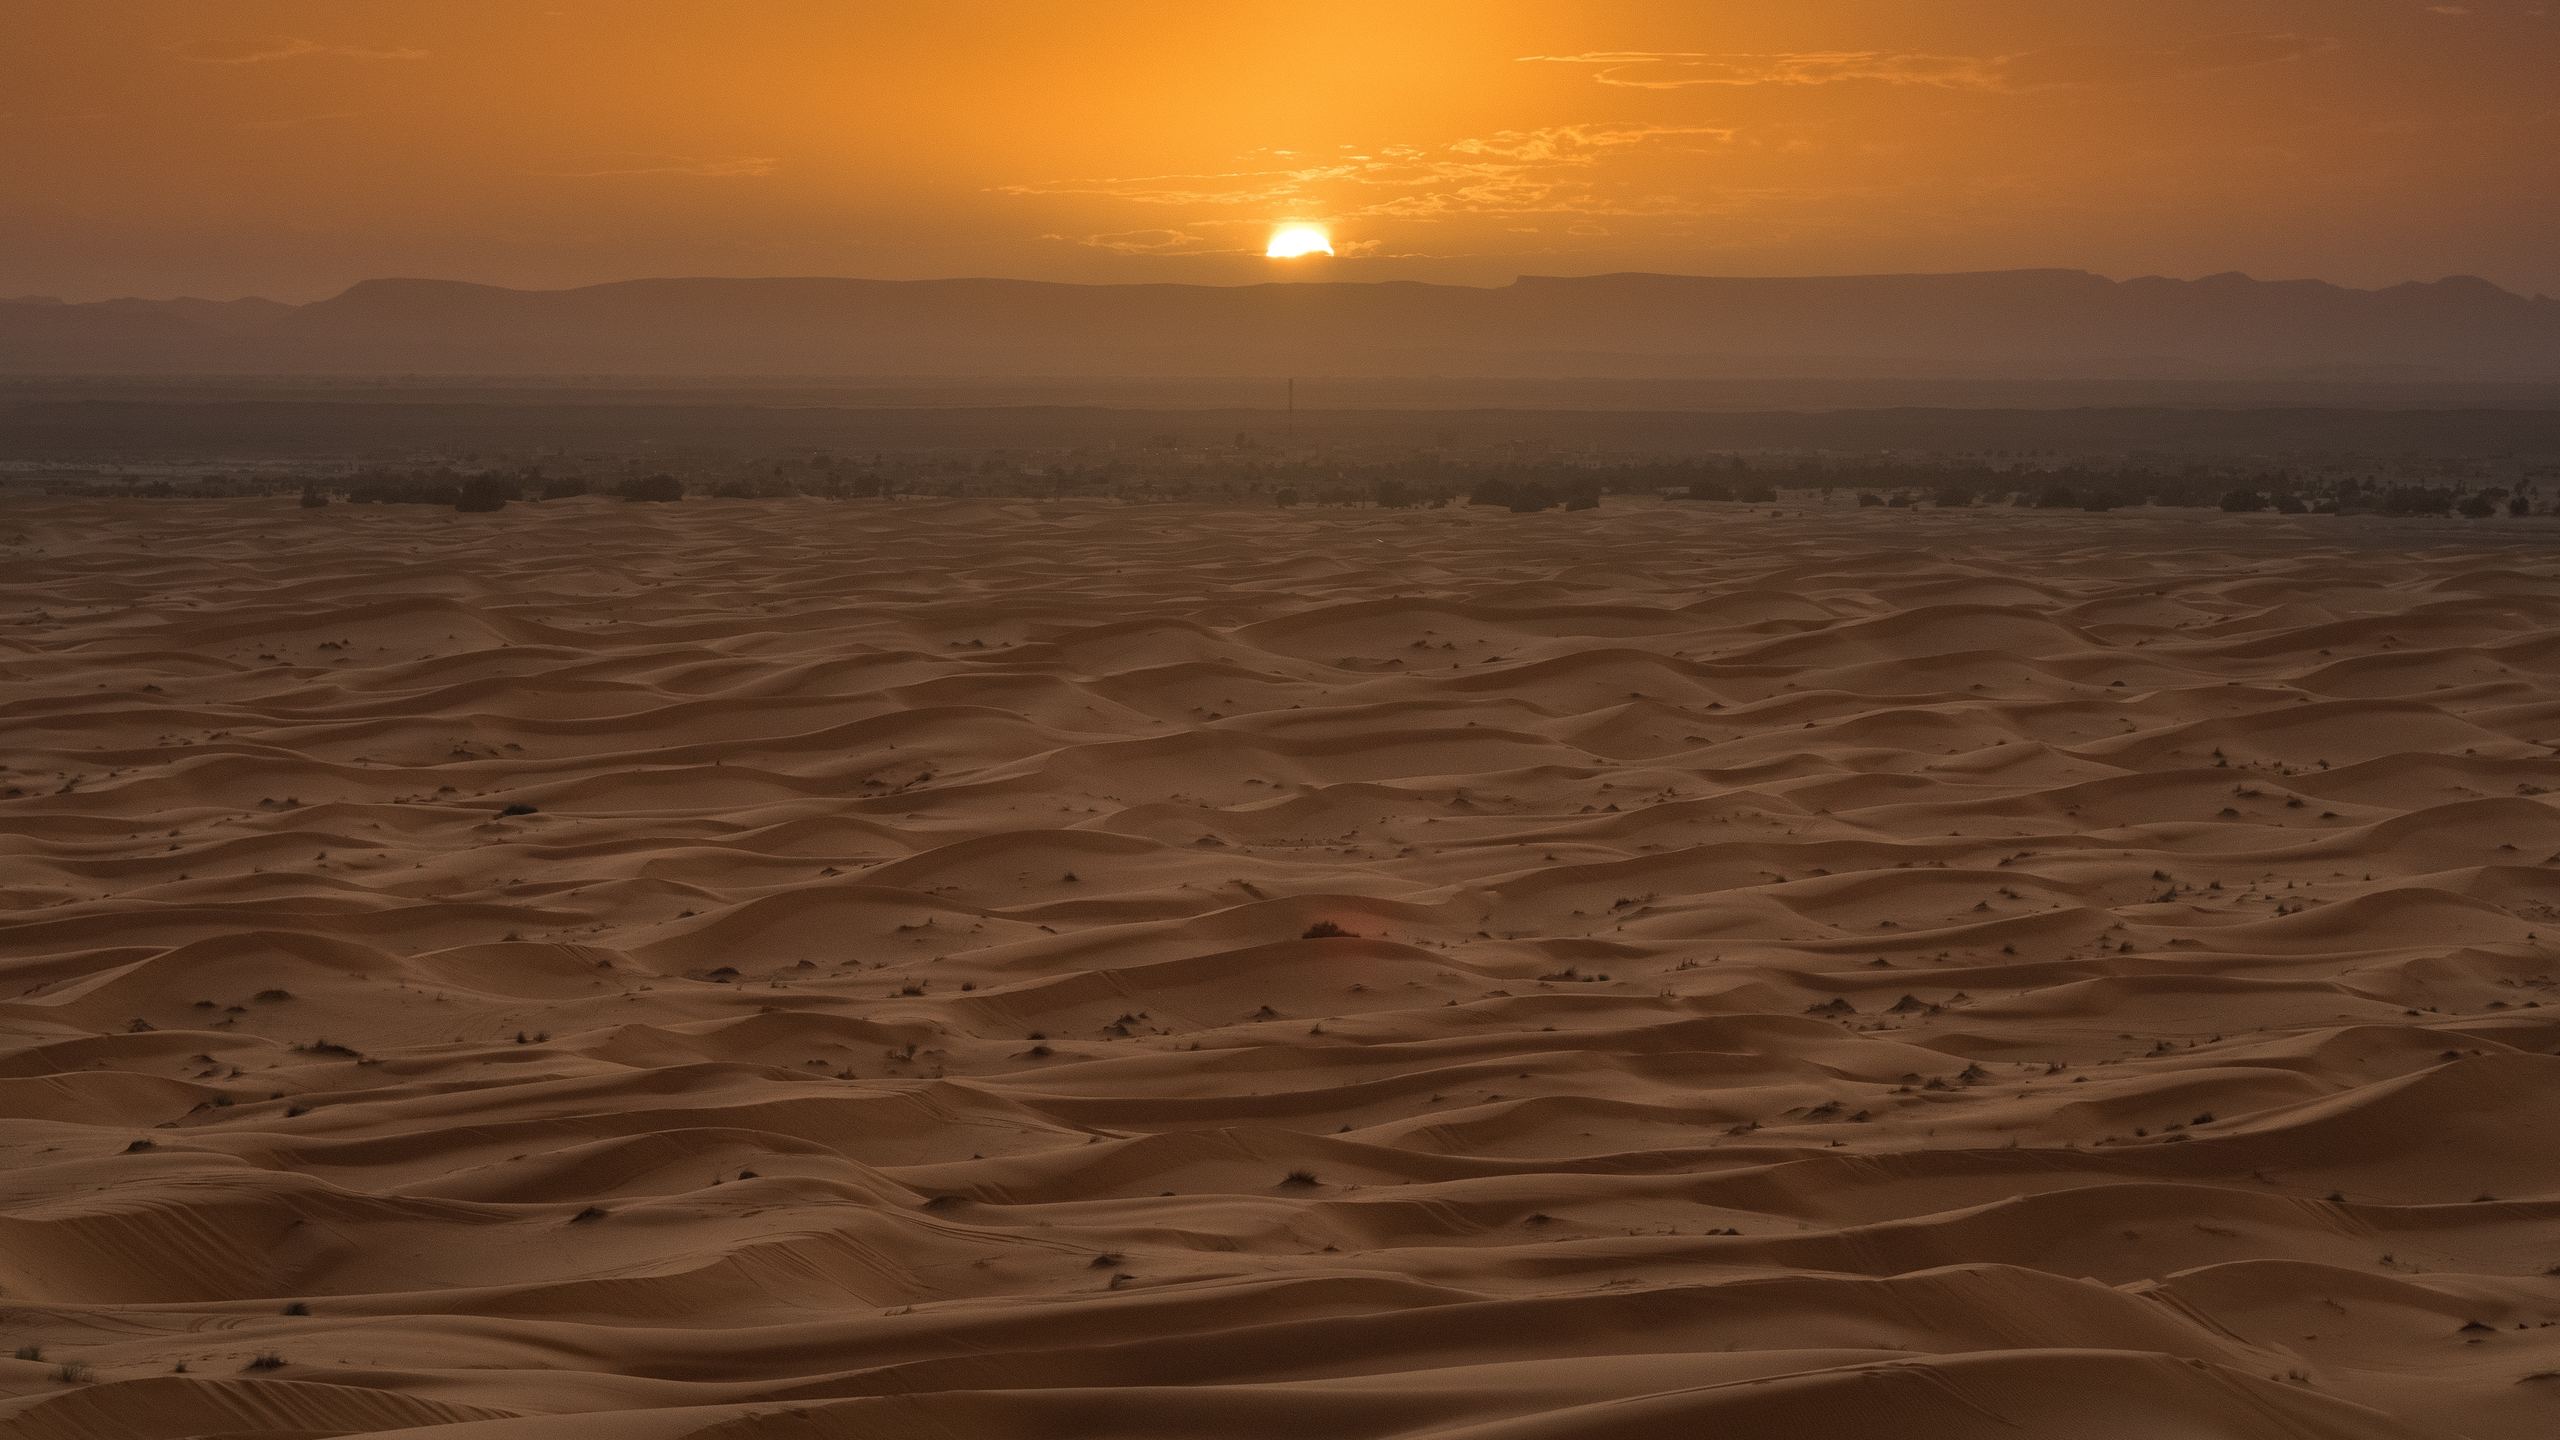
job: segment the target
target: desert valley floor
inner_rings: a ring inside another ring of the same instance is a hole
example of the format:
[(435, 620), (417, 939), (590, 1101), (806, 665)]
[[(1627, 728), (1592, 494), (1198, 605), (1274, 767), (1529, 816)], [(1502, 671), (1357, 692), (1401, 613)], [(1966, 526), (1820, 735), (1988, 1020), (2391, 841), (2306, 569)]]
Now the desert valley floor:
[(1552, 1440), (1672, 1436), (2549, 1437), (2560, 1430), (2560, 533), (2531, 523), (1621, 504), (1579, 515), (792, 501), (297, 509), (291, 501), (14, 500), (0, 515), (0, 1433), (17, 1440), (371, 1435), (458, 1440), (1044, 1436)]

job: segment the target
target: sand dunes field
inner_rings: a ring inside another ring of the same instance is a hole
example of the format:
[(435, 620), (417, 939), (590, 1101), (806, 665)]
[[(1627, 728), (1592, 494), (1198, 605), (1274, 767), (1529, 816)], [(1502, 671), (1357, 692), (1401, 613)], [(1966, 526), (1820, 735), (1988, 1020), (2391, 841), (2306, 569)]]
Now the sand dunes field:
[(2550, 1437), (2560, 1419), (2560, 572), (2545, 529), (2178, 514), (1790, 513), (1628, 504), (1580, 515), (582, 500), (469, 517), (415, 508), (50, 500), (0, 510), (0, 1433), (21, 1440), (370, 1435), (459, 1440), (1039, 1436), (1621, 1440), (1655, 1436)]

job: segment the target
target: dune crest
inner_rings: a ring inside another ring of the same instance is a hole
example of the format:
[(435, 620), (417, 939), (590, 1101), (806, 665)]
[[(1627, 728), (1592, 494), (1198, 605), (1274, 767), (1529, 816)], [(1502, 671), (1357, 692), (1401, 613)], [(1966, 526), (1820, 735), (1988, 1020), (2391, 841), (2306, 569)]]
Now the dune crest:
[(28, 500), (0, 542), (0, 1435), (50, 1440), (272, 1435), (693, 1440), (936, 1434), (1596, 1440), (1670, 1434), (2016, 1436), (2527, 1440), (2560, 1425), (2560, 647), (2560, 569), (2537, 543), (2328, 517), (1736, 509), (1620, 501), (1591, 514), (572, 500), (468, 517), (410, 507)]

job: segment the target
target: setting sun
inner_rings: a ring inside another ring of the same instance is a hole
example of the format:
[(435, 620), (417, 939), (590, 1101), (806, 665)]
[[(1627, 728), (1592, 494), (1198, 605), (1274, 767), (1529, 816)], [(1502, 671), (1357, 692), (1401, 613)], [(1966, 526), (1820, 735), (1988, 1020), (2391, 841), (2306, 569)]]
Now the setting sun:
[(1276, 259), (1295, 259), (1313, 255), (1333, 256), (1334, 252), (1327, 230), (1319, 226), (1306, 224), (1287, 224), (1275, 230), (1268, 243), (1265, 257)]

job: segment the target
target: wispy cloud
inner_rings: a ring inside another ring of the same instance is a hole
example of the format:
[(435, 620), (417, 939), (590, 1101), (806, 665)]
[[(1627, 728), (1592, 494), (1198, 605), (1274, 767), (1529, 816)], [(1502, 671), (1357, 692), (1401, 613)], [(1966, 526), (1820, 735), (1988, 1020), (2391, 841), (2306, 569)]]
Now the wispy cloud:
[(431, 52), (407, 47), (382, 47), (324, 43), (301, 37), (272, 36), (268, 37), (199, 40), (169, 47), (181, 59), (195, 63), (218, 65), (250, 65), (298, 59), (327, 57), (371, 61), (417, 61), (431, 58)]
[(1860, 83), (1966, 90), (2013, 91), (2120, 84), (2185, 77), (2298, 60), (2337, 49), (2336, 40), (2290, 33), (2235, 33), (2158, 46), (2082, 45), (1990, 56), (1887, 51), (1836, 51), (1749, 53), (1666, 51), (1609, 51), (1519, 57), (1522, 62), (1589, 67), (1597, 83), (1621, 88), (1672, 90), (1707, 87), (1814, 86)]
[(752, 178), (770, 176), (778, 171), (782, 162), (776, 157), (697, 157), (645, 154), (596, 156), (562, 163), (560, 167), (530, 172), (548, 178), (600, 178), (646, 176), (684, 176), (710, 178)]
[(1216, 253), (1233, 247), (1216, 245), (1187, 230), (1159, 228), (1081, 235), (1047, 234), (1042, 239), (1065, 242), (1126, 255), (1167, 255)]
[(1683, 139), (1721, 144), (1732, 141), (1737, 133), (1732, 127), (1574, 124), (1526, 130), (1502, 130), (1485, 137), (1459, 140), (1447, 148), (1460, 155), (1494, 156), (1525, 163), (1589, 164), (1604, 152), (1663, 141)]
[(1492, 133), (1435, 146), (1389, 146), (1313, 157), (1283, 151), (1263, 152), (1264, 163), (1234, 170), (1055, 180), (995, 187), (997, 193), (1025, 196), (1092, 196), (1151, 206), (1212, 210), (1250, 209), (1260, 215), (1302, 211), (1336, 218), (1385, 217), (1420, 219), (1460, 215), (1659, 214), (1679, 207), (1680, 201), (1635, 190), (1610, 162), (1621, 157), (1674, 146), (1713, 150), (1733, 141), (1736, 132), (1727, 127), (1573, 124)]
[(1597, 83), (1620, 88), (1670, 90), (1706, 87), (1803, 86), (1869, 81), (1893, 84), (1928, 84), (1960, 88), (1987, 87), (1993, 62), (1981, 58), (1876, 51), (1760, 53), (1605, 51), (1518, 57), (1522, 63), (1589, 66)]

